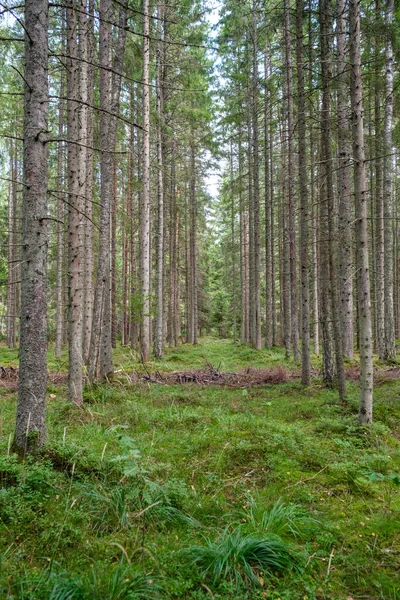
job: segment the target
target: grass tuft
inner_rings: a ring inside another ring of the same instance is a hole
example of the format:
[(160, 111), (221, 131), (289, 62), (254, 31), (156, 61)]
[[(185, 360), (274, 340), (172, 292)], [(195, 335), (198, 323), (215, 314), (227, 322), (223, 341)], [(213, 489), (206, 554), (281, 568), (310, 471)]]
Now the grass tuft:
[(197, 568), (204, 579), (209, 578), (213, 584), (219, 584), (223, 579), (236, 586), (249, 584), (260, 587), (263, 576), (270, 576), (276, 573), (281, 573), (289, 569), (298, 567), (298, 561), (292, 553), (288, 545), (278, 538), (259, 537), (255, 534), (246, 534), (240, 526), (236, 531), (225, 530), (221, 537), (214, 541), (207, 538), (204, 546), (195, 545), (187, 549), (185, 553)]

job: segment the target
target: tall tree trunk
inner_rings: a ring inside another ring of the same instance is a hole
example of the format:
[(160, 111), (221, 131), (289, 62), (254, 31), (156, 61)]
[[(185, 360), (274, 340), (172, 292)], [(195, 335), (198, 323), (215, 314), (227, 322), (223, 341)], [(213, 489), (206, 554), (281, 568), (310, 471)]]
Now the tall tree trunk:
[(252, 91), (252, 124), (253, 134), (252, 138), (253, 168), (253, 217), (254, 221), (253, 226), (254, 250), (253, 277), (253, 287), (251, 295), (253, 321), (252, 330), (253, 335), (252, 340), (252, 344), (255, 349), (260, 350), (262, 346), (261, 335), (261, 318), (260, 295), (260, 201), (259, 178), (259, 139), (258, 116), (258, 42), (257, 19), (257, 9), (256, 0), (253, 0), (252, 19), (252, 39), (253, 45), (252, 52), (253, 68)]
[(288, 145), (288, 225), (290, 260), (290, 283), (291, 305), (291, 338), (294, 360), (300, 361), (298, 326), (298, 305), (297, 282), (296, 238), (295, 233), (295, 199), (294, 194), (295, 190), (294, 179), (294, 129), (293, 92), (291, 46), (289, 0), (284, 0), (285, 23), (284, 28), (285, 61), (287, 101)]
[[(63, 266), (64, 244), (63, 227), (64, 209), (63, 186), (63, 166), (64, 151), (63, 144), (59, 142), (57, 157), (57, 188), (58, 192), (57, 199), (57, 216), (58, 220), (57, 229), (57, 290), (56, 317), (56, 332), (55, 355), (57, 359), (61, 356), (63, 340), (63, 323), (64, 315), (63, 292)], [(63, 138), (64, 126), (64, 101), (60, 99), (59, 104), (59, 116), (58, 133), (60, 138)], [(64, 98), (64, 72), (61, 72), (60, 78), (60, 97)]]
[(14, 449), (22, 455), (36, 450), (44, 443), (46, 434), (46, 394), (47, 372), (46, 356), (47, 344), (47, 250), (48, 246), (47, 227), (47, 185), (48, 179), (46, 134), (48, 127), (48, 0), (25, 0), (25, 52), (24, 75), (25, 86), (24, 127), (24, 182), (22, 200), (21, 305), (21, 316), (18, 397)]
[(100, 107), (105, 110), (100, 111), (100, 143), (101, 151), (100, 162), (101, 184), (100, 196), (101, 204), (99, 246), (92, 328), (88, 366), (88, 375), (91, 382), (109, 376), (113, 369), (112, 364), (111, 330), (110, 275), (110, 222), (111, 200), (113, 196), (113, 154), (114, 147), (111, 137), (110, 115), (112, 100), (112, 76), (110, 71), (111, 61), (111, 32), (112, 0), (102, 0), (100, 6), (100, 14), (101, 18), (99, 43), (100, 51)]
[(18, 238), (16, 225), (17, 209), (17, 182), (18, 178), (17, 161), (17, 151), (13, 139), (10, 145), (10, 179), (9, 192), (8, 215), (8, 267), (7, 290), (7, 320), (6, 325), (7, 343), (8, 347), (13, 348), (16, 346), (16, 323), (17, 301), (17, 279), (16, 275), (17, 269), (17, 256)]
[(86, 115), (86, 175), (85, 198), (84, 245), (84, 287), (83, 338), (83, 357), (86, 364), (88, 362), (90, 347), (90, 340), (92, 328), (94, 296), (93, 281), (94, 266), (93, 249), (92, 199), (93, 193), (93, 142), (94, 134), (93, 111), (89, 106), (94, 104), (94, 67), (95, 51), (94, 28), (94, 0), (89, 0), (87, 21), (85, 26), (87, 38), (87, 99), (88, 105)]
[(365, 172), (364, 137), (363, 120), (363, 101), (361, 71), (360, 33), (360, 0), (350, 0), (349, 8), (350, 24), (350, 51), (351, 85), (352, 131), (354, 168), (354, 185), (356, 229), (357, 274), (357, 290), (359, 314), (360, 358), (360, 398), (359, 421), (362, 425), (372, 423), (373, 394), (372, 333), (370, 295), (368, 233), (366, 181)]
[[(313, 118), (314, 105), (310, 97), (309, 106), (309, 119), (310, 117), (309, 132), (310, 164), (310, 183), (311, 205), (311, 225), (312, 231), (311, 252), (312, 274), (312, 317), (313, 345), (314, 353), (318, 356), (320, 351), (319, 334), (319, 288), (318, 265), (318, 224), (319, 220), (318, 211), (318, 204), (316, 198), (315, 163), (315, 150)], [(314, 51), (312, 21), (312, 11), (308, 10), (308, 47), (309, 75), (308, 80), (309, 90), (313, 89), (313, 72), (310, 67), (313, 63)]]
[(265, 184), (264, 188), (265, 204), (265, 267), (266, 289), (266, 303), (265, 344), (266, 349), (272, 346), (273, 315), (272, 317), (272, 291), (273, 287), (272, 268), (272, 253), (271, 216), (271, 196), (270, 157), (270, 145), (272, 142), (269, 135), (270, 96), (268, 86), (269, 71), (268, 64), (268, 40), (265, 47), (264, 60), (265, 95), (264, 98), (264, 150), (265, 172)]
[(385, 247), (384, 260), (384, 323), (385, 331), (384, 360), (394, 360), (396, 356), (394, 317), (393, 284), (393, 221), (394, 211), (393, 204), (392, 177), (393, 168), (392, 147), (393, 107), (393, 66), (392, 31), (394, 0), (387, 0), (386, 11), (386, 41), (385, 60), (386, 70), (385, 103), (384, 166), (384, 243)]
[(191, 309), (190, 320), (191, 318), (191, 342), (196, 345), (198, 341), (198, 280), (197, 257), (197, 208), (196, 185), (196, 172), (195, 151), (194, 140), (192, 140), (190, 152), (190, 258), (191, 280), (191, 288), (190, 293), (191, 297), (191, 301), (190, 305)]
[[(157, 87), (156, 92), (157, 122), (157, 213), (158, 221), (156, 247), (156, 317), (154, 343), (154, 353), (156, 358), (160, 359), (163, 353), (164, 339), (164, 161), (163, 126), (164, 112), (163, 73), (164, 69), (163, 34), (163, 25), (159, 25), (159, 36), (160, 40), (157, 45)], [(165, 7), (162, 0), (160, 0), (157, 7), (157, 17), (161, 24), (163, 20)]]
[(235, 192), (234, 179), (233, 156), (232, 132), (230, 143), (230, 173), (231, 195), (231, 246), (231, 260), (232, 292), (233, 339), (235, 345), (237, 341), (237, 328), (236, 295), (236, 258), (235, 235)]
[(143, 136), (143, 181), (141, 215), (141, 251), (140, 255), (141, 263), (141, 283), (142, 305), (141, 331), (140, 340), (141, 360), (148, 361), (150, 357), (150, 263), (151, 259), (150, 252), (150, 97), (149, 76), (150, 40), (149, 36), (150, 30), (149, 0), (143, 0), (144, 23), (143, 54), (143, 125), (144, 129)]
[(68, 331), (69, 353), (68, 390), (69, 400), (76, 404), (81, 404), (83, 400), (83, 375), (82, 338), (83, 316), (83, 203), (81, 191), (81, 170), (84, 159), (84, 150), (80, 143), (80, 132), (81, 106), (79, 102), (79, 71), (77, 38), (78, 34), (77, 21), (76, 0), (69, 0), (67, 6), (67, 43), (68, 53), (67, 92), (68, 100), (67, 104), (68, 138), (68, 191), (69, 196), (68, 229), (69, 298)]
[(351, 147), (350, 132), (348, 120), (348, 84), (346, 46), (346, 0), (338, 0), (337, 7), (337, 48), (338, 92), (337, 97), (338, 119), (338, 146), (339, 160), (338, 183), (339, 207), (339, 277), (340, 309), (340, 323), (343, 353), (346, 358), (352, 360), (354, 356), (353, 309), (353, 275), (352, 238), (352, 209), (350, 189), (350, 153)]
[(331, 21), (329, 13), (330, 5), (330, 0), (321, 0), (320, 5), (321, 64), (322, 82), (322, 112), (321, 127), (322, 131), (321, 140), (322, 159), (324, 163), (325, 186), (328, 217), (328, 227), (329, 247), (328, 252), (332, 314), (337, 376), (338, 382), (339, 397), (342, 402), (346, 395), (346, 389), (343, 359), (343, 353), (340, 323), (336, 261), (337, 252), (336, 247), (337, 234), (335, 224), (335, 207), (333, 187), (331, 137), (331, 116), (330, 83), (332, 79), (331, 66), (331, 54), (329, 37), (331, 33)]
[(298, 141), (299, 190), (300, 202), (300, 264), (301, 286), (301, 303), (302, 307), (301, 316), (302, 346), (302, 385), (311, 385), (310, 341), (310, 320), (309, 297), (309, 229), (308, 225), (309, 217), (309, 212), (307, 186), (306, 157), (306, 137), (303, 59), (303, 34), (304, 0), (296, 0), (296, 59), (297, 71)]
[[(385, 253), (383, 199), (383, 160), (382, 156), (383, 152), (381, 117), (381, 89), (382, 83), (380, 75), (379, 60), (380, 34), (375, 37), (375, 50), (374, 54), (376, 65), (374, 98), (375, 144), (375, 238), (375, 261), (375, 276), (374, 280), (375, 288), (375, 314), (376, 346), (380, 359), (384, 359), (385, 353), (385, 327), (384, 284), (384, 267)], [(379, 0), (375, 1), (375, 13), (377, 22), (379, 22), (380, 16), (380, 11)]]

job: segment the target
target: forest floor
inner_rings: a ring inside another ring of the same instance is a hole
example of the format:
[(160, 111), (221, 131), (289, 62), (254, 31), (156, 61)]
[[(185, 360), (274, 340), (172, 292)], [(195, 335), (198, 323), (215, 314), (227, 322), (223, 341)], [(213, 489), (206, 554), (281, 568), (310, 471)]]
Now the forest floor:
[[(375, 389), (374, 423), (370, 429), (357, 427), (358, 382), (349, 380), (347, 405), (339, 405), (336, 391), (325, 389), (318, 376), (319, 359), (313, 358), (315, 374), (311, 388), (304, 389), (294, 375), (299, 368), (292, 362), (285, 362), (282, 350), (258, 351), (207, 337), (196, 348), (185, 345), (167, 351), (163, 360), (142, 367), (131, 350), (118, 347), (115, 353), (115, 381), (86, 390), (82, 409), (67, 404), (65, 383), (66, 355), (59, 360), (49, 351), (48, 420), (48, 442), (39, 459), (19, 461), (10, 452), (15, 416), (16, 386), (0, 386), (0, 598), (70, 600), (175, 599), (267, 599), (400, 600), (400, 379), (383, 377)], [(209, 375), (213, 373), (252, 373), (248, 381), (213, 383)], [(18, 367), (17, 353), (0, 346), (0, 367)], [(206, 383), (199, 380), (171, 383), (171, 373), (205, 373)], [(271, 383), (254, 382), (254, 371), (277, 374)], [(356, 361), (347, 368), (356, 372)]]

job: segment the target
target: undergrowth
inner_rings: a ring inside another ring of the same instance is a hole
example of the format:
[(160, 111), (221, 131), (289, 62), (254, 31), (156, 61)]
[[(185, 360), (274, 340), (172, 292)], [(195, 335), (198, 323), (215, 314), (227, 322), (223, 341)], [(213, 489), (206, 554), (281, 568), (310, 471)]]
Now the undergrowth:
[[(260, 598), (342, 600), (350, 598), (400, 600), (400, 414), (399, 405), (400, 383), (388, 380), (375, 389), (375, 421), (371, 429), (357, 427), (358, 389), (350, 382), (348, 404), (340, 405), (334, 390), (326, 390), (317, 377), (307, 390), (297, 381), (239, 389), (198, 385), (128, 384), (127, 376), (139, 368), (134, 354), (129, 349), (117, 348), (116, 365), (121, 372), (113, 383), (86, 390), (82, 410), (68, 405), (64, 385), (50, 386), (48, 397), (48, 441), (39, 458), (20, 462), (10, 451), (15, 415), (16, 394), (0, 388), (0, 598), (39, 600), (190, 599), (249, 600)], [(167, 352), (162, 362), (148, 366), (163, 371), (203, 368), (207, 361), (226, 371), (285, 364), (281, 349), (257, 353), (249, 348), (209, 339), (198, 347), (184, 346)], [(18, 365), (16, 354), (1, 347), (0, 363)], [(56, 361), (49, 351), (49, 370), (65, 370), (65, 357)]]

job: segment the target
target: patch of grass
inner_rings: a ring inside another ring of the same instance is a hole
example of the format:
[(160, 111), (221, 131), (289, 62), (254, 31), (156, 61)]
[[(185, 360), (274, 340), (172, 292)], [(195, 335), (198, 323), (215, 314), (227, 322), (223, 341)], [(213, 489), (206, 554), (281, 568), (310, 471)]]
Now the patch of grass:
[[(113, 383), (86, 389), (84, 406), (78, 409), (67, 402), (66, 385), (50, 384), (48, 399), (48, 443), (36, 461), (22, 461), (8, 452), (14, 429), (16, 393), (0, 389), (0, 598), (46, 600), (50, 597), (107, 599), (112, 596), (111, 581), (116, 577), (115, 597), (135, 597), (133, 588), (123, 587), (140, 575), (144, 598), (159, 597), (166, 600), (209, 600), (212, 594), (219, 600), (256, 600), (266, 597), (276, 600), (344, 600), (349, 597), (396, 598), (400, 588), (400, 550), (398, 538), (400, 491), (389, 477), (400, 472), (400, 381), (382, 382), (375, 390), (375, 423), (369, 429), (357, 427), (358, 382), (349, 382), (348, 405), (339, 405), (335, 390), (326, 390), (318, 378), (306, 389), (297, 380), (245, 389), (194, 385), (130, 384), (127, 376), (140, 367), (134, 354), (127, 348), (116, 348), (115, 363), (121, 372)], [(282, 349), (256, 351), (209, 337), (196, 347), (186, 344), (166, 352), (163, 361), (149, 363), (148, 370), (173, 371), (205, 368), (207, 361), (227, 372), (250, 368), (299, 368), (293, 363), (285, 363)], [(260, 566), (264, 541), (281, 543), (291, 558), (305, 556), (301, 569), (289, 568), (280, 572)], [(213, 560), (226, 563), (227, 573), (214, 582), (213, 570), (204, 571)], [(57, 361), (49, 348), (49, 370), (66, 372), (65, 356)], [(0, 347), (0, 357), (17, 364), (17, 352)], [(182, 550), (195, 547), (201, 549), (190, 556)], [(233, 560), (225, 558), (231, 547)], [(381, 474), (371, 481), (370, 474)]]
[(240, 528), (232, 532), (227, 530), (216, 540), (206, 539), (204, 545), (196, 545), (182, 551), (198, 570), (202, 579), (208, 579), (214, 584), (219, 584), (223, 579), (238, 587), (245, 583), (258, 586), (262, 585), (263, 577), (269, 577), (275, 573), (281, 573), (287, 570), (298, 566), (298, 561), (290, 550), (289, 546), (277, 538), (260, 537), (254, 534), (246, 534)]

